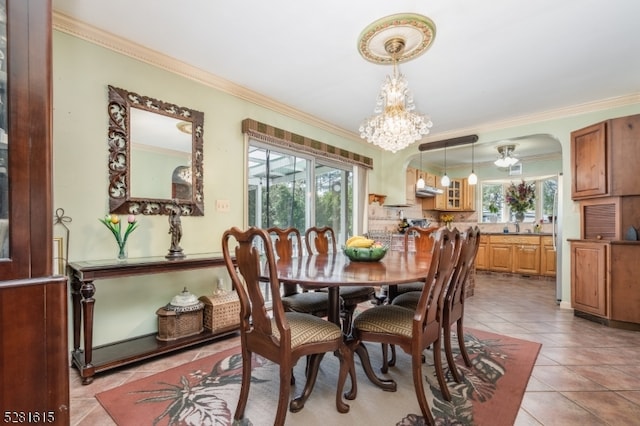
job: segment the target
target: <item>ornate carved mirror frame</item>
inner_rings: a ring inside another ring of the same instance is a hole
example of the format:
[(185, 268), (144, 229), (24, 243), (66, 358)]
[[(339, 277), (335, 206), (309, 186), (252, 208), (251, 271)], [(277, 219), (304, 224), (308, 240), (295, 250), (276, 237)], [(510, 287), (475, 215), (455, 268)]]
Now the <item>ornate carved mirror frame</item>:
[[(182, 216), (204, 216), (203, 187), (203, 126), (204, 116), (202, 112), (179, 106), (141, 95), (119, 88), (109, 86), (108, 105), (109, 126), (108, 133), (109, 156), (108, 160), (109, 180), (109, 208), (111, 213), (124, 214), (169, 215), (177, 202), (180, 206)], [(184, 190), (180, 191), (180, 197), (173, 199), (134, 197), (131, 193), (131, 147), (132, 143), (131, 132), (131, 107), (179, 120), (181, 125), (190, 125), (192, 141), (189, 175), (191, 179), (191, 191), (185, 196)]]

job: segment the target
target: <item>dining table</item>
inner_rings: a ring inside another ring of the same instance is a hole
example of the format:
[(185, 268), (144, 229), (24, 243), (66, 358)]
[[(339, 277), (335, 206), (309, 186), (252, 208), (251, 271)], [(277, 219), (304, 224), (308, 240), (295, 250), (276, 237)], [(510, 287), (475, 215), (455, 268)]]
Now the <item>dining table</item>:
[[(409, 283), (424, 282), (432, 259), (429, 254), (399, 251), (388, 251), (384, 258), (378, 261), (352, 261), (342, 252), (308, 255), (286, 259), (281, 259), (276, 262), (278, 278), (281, 283), (298, 284), (304, 289), (313, 290), (327, 289), (329, 299), (328, 320), (340, 326), (340, 302), (339, 289), (343, 286), (389, 286), (391, 291), (397, 286)], [(354, 349), (360, 359), (364, 370), (370, 381), (384, 390), (389, 391), (396, 391), (396, 385), (395, 380), (378, 378), (372, 369), (368, 352), (364, 344), (359, 344)], [(352, 397), (355, 398), (356, 387), (355, 374), (355, 366), (350, 368), (352, 383)], [(345, 336), (345, 340), (350, 340), (352, 336)]]

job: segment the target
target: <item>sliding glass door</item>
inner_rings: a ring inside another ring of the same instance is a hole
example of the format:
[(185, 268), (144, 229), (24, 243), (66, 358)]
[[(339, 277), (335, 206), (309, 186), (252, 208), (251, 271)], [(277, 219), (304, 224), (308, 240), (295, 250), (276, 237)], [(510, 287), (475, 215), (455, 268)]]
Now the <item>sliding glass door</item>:
[(295, 227), (303, 233), (310, 226), (331, 226), (336, 233), (340, 246), (352, 232), (353, 226), (353, 167), (328, 161), (324, 158), (318, 158), (257, 142), (251, 141), (248, 154), (248, 225), (265, 228), (272, 227)]
[(315, 166), (315, 224), (319, 227), (327, 226), (332, 227), (337, 237), (339, 248), (346, 240), (347, 236), (352, 234), (353, 224), (353, 212), (352, 208), (353, 202), (353, 174), (352, 170), (343, 169), (327, 164), (323, 164), (318, 161)]

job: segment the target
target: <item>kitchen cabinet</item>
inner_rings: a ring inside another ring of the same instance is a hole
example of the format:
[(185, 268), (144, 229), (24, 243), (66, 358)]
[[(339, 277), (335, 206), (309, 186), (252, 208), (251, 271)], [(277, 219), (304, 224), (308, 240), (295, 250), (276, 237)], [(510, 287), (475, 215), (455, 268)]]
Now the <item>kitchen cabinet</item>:
[(462, 210), (463, 200), (463, 187), (461, 179), (451, 179), (450, 185), (445, 189), (446, 201), (446, 209), (453, 211), (457, 211)]
[(489, 236), (481, 234), (477, 254), (476, 253), (475, 268), (478, 270), (488, 270), (489, 268), (488, 250)]
[(475, 186), (469, 185), (467, 178), (457, 179), (451, 179), (450, 187), (443, 187), (439, 176), (432, 175), (435, 187), (443, 189), (443, 193), (431, 198), (423, 200), (423, 210), (453, 211), (475, 211)]
[(3, 41), (0, 51), (4, 59), (0, 64), (0, 127), (4, 136), (0, 148), (8, 160), (3, 166), (3, 178), (0, 182), (0, 225), (8, 232), (0, 232), (0, 332), (3, 341), (0, 351), (0, 406), (4, 411), (4, 423), (42, 423), (66, 425), (70, 424), (69, 407), (69, 368), (67, 330), (67, 277), (53, 274), (52, 137), (52, 51), (51, 0), (8, 0), (0, 2), (0, 29)]
[(637, 262), (640, 257), (640, 243), (636, 241), (603, 241), (569, 240), (571, 249), (571, 272), (572, 306), (577, 316), (583, 316), (610, 326), (628, 329), (640, 330), (640, 312), (637, 308), (640, 304), (640, 289), (637, 284)]
[(551, 260), (542, 258), (543, 248), (542, 239), (552, 243), (551, 236), (511, 234), (490, 234), (481, 236), (480, 245), (476, 262), (476, 269), (481, 270), (528, 275), (540, 275), (555, 276), (555, 250), (548, 250), (544, 253), (548, 257), (554, 256)]
[(603, 317), (607, 316), (608, 312), (606, 304), (608, 299), (606, 295), (608, 260), (608, 244), (580, 241), (571, 242), (571, 275), (572, 307), (581, 311)]
[(553, 236), (542, 236), (540, 239), (541, 259), (540, 266), (540, 271), (541, 275), (548, 276), (556, 276), (556, 271), (557, 267), (556, 264), (557, 254), (556, 249), (553, 243)]
[(524, 242), (513, 244), (513, 265), (512, 272), (527, 275), (540, 275), (540, 248), (539, 239), (535, 239), (538, 241)]
[(572, 199), (580, 201), (580, 240), (569, 240), (571, 249), (571, 274), (572, 304), (575, 314), (612, 326), (640, 330), (640, 290), (637, 284), (637, 263), (640, 258), (640, 243), (636, 241), (623, 241), (624, 235), (631, 227), (640, 228), (640, 185), (636, 176), (640, 165), (640, 114), (606, 120), (571, 133)]
[(637, 183), (637, 172), (640, 168), (640, 150), (637, 146), (637, 141), (640, 137), (640, 115), (634, 115), (607, 120), (575, 131), (571, 133), (572, 200), (578, 200), (609, 196), (617, 196), (640, 195), (640, 187)]
[(490, 239), (490, 243), (488, 247), (489, 251), (489, 268), (491, 271), (502, 272), (512, 272), (513, 258), (513, 245), (505, 238), (499, 238), (491, 235)]
[(462, 211), (475, 211), (476, 209), (475, 203), (476, 195), (476, 191), (477, 185), (471, 185), (468, 183), (468, 179), (463, 179), (463, 191), (464, 189), (463, 198)]
[(580, 201), (580, 210), (581, 224), (580, 231), (581, 239), (612, 240), (622, 240), (629, 227), (640, 228), (640, 216), (636, 213), (640, 211), (640, 196), (625, 196), (623, 197), (605, 197), (601, 198), (584, 200)]

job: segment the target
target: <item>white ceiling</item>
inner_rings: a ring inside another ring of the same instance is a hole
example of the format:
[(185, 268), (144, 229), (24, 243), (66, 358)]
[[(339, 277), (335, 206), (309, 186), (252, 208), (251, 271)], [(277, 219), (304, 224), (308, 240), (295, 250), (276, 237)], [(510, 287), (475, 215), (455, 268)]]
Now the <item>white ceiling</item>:
[[(371, 114), (382, 81), (392, 68), (367, 62), (359, 55), (356, 44), (360, 32), (373, 21), (392, 14), (408, 12), (424, 14), (434, 21), (437, 29), (434, 43), (425, 54), (399, 67), (407, 78), (418, 110), (430, 116), (434, 124), (427, 141), (461, 130), (472, 132), (495, 123), (561, 109), (640, 93), (640, 37), (638, 33), (640, 0), (541, 0), (532, 1), (494, 0), (477, 1), (471, 0), (328, 0), (314, 3), (290, 0), (245, 0), (237, 1), (193, 0), (178, 2), (171, 0), (52, 0), (55, 11), (177, 59), (356, 135), (361, 120)], [(559, 151), (559, 145), (551, 140), (533, 142), (522, 138), (515, 153), (531, 150), (535, 155), (545, 155), (547, 149)], [(495, 159), (497, 143), (476, 149), (476, 161)], [(441, 153), (431, 151), (427, 157), (440, 161)], [(453, 150), (447, 156), (451, 165), (457, 156)], [(467, 152), (460, 160), (470, 163)]]

